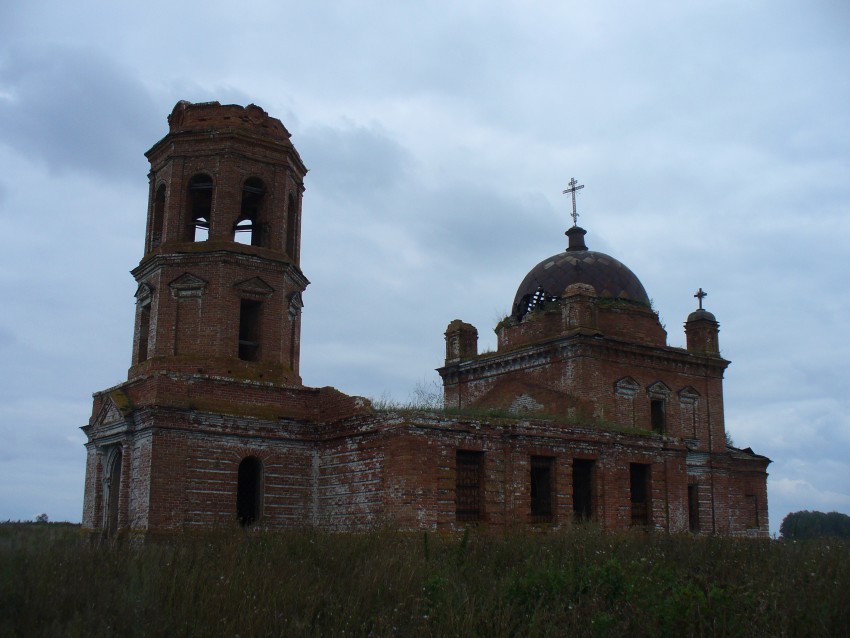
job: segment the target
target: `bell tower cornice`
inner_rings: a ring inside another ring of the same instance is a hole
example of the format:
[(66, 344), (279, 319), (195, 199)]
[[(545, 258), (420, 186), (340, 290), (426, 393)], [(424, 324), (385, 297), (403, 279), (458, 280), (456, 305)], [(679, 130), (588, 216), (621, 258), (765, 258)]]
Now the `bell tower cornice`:
[(156, 249), (144, 257), (137, 267), (130, 271), (137, 281), (141, 281), (155, 270), (167, 267), (179, 267), (188, 264), (206, 262), (212, 257), (224, 263), (241, 264), (246, 267), (282, 270), (295, 281), (302, 281), (304, 289), (310, 283), (298, 266), (284, 254), (278, 252), (246, 246), (225, 246), (217, 250), (192, 250), (198, 244), (187, 244), (181, 247), (165, 247)]

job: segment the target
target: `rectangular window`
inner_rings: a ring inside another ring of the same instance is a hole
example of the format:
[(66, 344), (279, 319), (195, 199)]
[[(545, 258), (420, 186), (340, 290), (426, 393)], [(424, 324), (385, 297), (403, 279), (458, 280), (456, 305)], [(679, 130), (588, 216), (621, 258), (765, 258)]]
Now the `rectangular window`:
[(653, 431), (662, 434), (665, 432), (665, 401), (660, 399), (651, 399), (651, 425)]
[(543, 456), (532, 456), (530, 466), (531, 517), (533, 522), (538, 523), (553, 522), (553, 494), (554, 458)]
[(240, 309), (239, 338), (239, 358), (248, 361), (255, 361), (259, 360), (260, 341), (260, 327), (261, 309), (262, 303), (257, 301), (242, 299)]
[(593, 475), (595, 462), (592, 460), (574, 459), (573, 464), (573, 474), (572, 478), (573, 492), (573, 511), (576, 520), (585, 521), (591, 520), (593, 515)]
[(688, 502), (689, 524), (689, 530), (692, 532), (698, 532), (700, 528), (699, 515), (699, 505), (698, 484), (688, 484)]
[(456, 455), (456, 520), (462, 522), (478, 521), (482, 519), (483, 511), (482, 495), (483, 459), (483, 452), (457, 450)]
[(644, 464), (632, 463), (630, 466), (630, 490), (631, 512), (631, 525), (636, 526), (645, 526), (649, 524), (650, 520), (650, 465)]

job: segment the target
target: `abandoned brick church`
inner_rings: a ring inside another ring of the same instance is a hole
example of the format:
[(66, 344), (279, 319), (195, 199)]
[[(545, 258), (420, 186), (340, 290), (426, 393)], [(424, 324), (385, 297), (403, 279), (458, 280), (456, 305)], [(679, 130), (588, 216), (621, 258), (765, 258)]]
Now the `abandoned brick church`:
[(498, 351), (478, 354), (476, 328), (457, 319), (448, 323), (443, 379), (445, 411), (374, 411), (369, 401), (331, 388), (304, 387), (299, 374), (302, 296), (309, 282), (300, 269), (300, 230), (306, 169), (283, 124), (259, 107), (179, 102), (168, 119), (169, 133), (148, 151), (150, 188), (144, 255), (132, 273), (137, 283), (132, 363), (126, 382), (95, 394), (91, 419), (83, 429), (88, 439), (83, 526), (94, 533), (165, 533), (241, 525), (274, 529), (309, 525), (338, 530), (389, 524), (405, 529), (453, 530), (473, 523), (493, 528), (560, 527), (591, 519), (607, 529), (643, 526), (674, 532), (762, 535), (768, 534), (767, 458), (726, 443), (722, 382), (728, 361), (719, 356), (717, 319), (700, 305), (685, 321), (686, 348), (671, 348), (640, 280), (618, 260), (587, 248), (584, 229), (571, 227), (566, 251), (539, 262), (518, 286), (511, 315), (497, 326)]

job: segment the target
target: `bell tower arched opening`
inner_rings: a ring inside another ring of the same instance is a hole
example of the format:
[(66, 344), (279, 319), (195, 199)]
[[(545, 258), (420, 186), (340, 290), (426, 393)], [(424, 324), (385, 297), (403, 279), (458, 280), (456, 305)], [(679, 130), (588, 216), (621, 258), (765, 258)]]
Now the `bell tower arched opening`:
[(206, 241), (209, 237), (213, 192), (213, 180), (208, 174), (197, 174), (189, 180), (187, 204), (188, 218), (185, 240), (193, 242)]
[(246, 245), (265, 246), (265, 239), (263, 230), (264, 226), (262, 222), (262, 210), (264, 202), (266, 189), (262, 181), (257, 178), (249, 178), (243, 185), (239, 218), (234, 225), (234, 241)]

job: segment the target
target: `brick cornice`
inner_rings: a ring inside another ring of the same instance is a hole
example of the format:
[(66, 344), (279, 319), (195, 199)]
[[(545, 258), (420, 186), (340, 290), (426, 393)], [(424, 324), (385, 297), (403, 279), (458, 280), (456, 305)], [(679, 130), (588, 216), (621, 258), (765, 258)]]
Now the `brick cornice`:
[(504, 353), (488, 354), (473, 360), (447, 365), (437, 369), (438, 373), (448, 382), (474, 378), (478, 379), (498, 375), (509, 371), (550, 364), (554, 361), (565, 361), (570, 359), (585, 358), (628, 364), (640, 363), (645, 366), (678, 371), (703, 376), (706, 372), (722, 378), (723, 370), (731, 363), (723, 358), (688, 352), (682, 349), (666, 346), (662, 347), (631, 343), (596, 335), (575, 334), (524, 347)]
[[(294, 264), (286, 254), (280, 251), (228, 242), (168, 243), (159, 247), (144, 257), (140, 264), (130, 272), (137, 281), (144, 279), (156, 271), (166, 267), (179, 267), (188, 268), (193, 265), (208, 263), (211, 259), (223, 264), (237, 264), (253, 270), (268, 270), (282, 272), (303, 291), (310, 283), (298, 266)], [(219, 243), (221, 247), (215, 247), (214, 243)]]
[[(152, 146), (145, 154), (153, 167), (176, 158), (194, 158), (205, 155), (220, 157), (227, 154), (243, 157), (254, 161), (280, 163), (279, 156), (284, 155), (290, 161), (294, 169), (302, 174), (306, 174), (308, 170), (296, 149), (288, 140), (279, 140), (264, 137), (242, 130), (215, 127), (215, 143), (211, 146), (209, 140), (210, 130), (197, 130), (169, 133)], [(271, 160), (270, 155), (278, 156)]]

